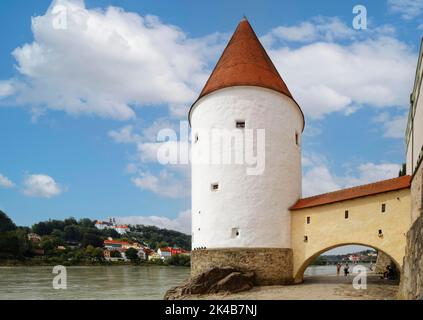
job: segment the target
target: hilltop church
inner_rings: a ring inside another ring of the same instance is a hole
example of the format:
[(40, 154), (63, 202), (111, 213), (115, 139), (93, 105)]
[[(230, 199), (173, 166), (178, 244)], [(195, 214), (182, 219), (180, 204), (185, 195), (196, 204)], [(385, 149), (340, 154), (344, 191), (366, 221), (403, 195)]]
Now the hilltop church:
[[(407, 232), (421, 214), (422, 202), (422, 171), (423, 107), (419, 106), (418, 94), (414, 93), (407, 132), (407, 175), (396, 178), (306, 198), (302, 198), (301, 137), (305, 124), (303, 112), (264, 49), (248, 21), (242, 19), (199, 96), (190, 109), (189, 116), (193, 136), (192, 151), (197, 152), (209, 147), (201, 133), (216, 129), (237, 130), (265, 129), (265, 171), (259, 175), (246, 175), (246, 164), (214, 164), (192, 163), (192, 272), (194, 276), (214, 266), (231, 266), (244, 270), (254, 271), (256, 285), (300, 283), (303, 279), (304, 269), (320, 254), (330, 249), (347, 244), (360, 244), (369, 246), (388, 255), (398, 267), (402, 267), (407, 248)], [(416, 80), (415, 92), (420, 91), (421, 81), (421, 69)], [(218, 150), (213, 152), (224, 153), (228, 150)]]

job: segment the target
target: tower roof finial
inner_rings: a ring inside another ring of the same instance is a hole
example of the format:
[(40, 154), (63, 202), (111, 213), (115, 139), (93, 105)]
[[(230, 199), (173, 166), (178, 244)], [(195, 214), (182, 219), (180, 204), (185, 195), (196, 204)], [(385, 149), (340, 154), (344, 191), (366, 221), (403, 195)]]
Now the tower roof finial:
[(270, 89), (278, 92), (293, 99), (291, 93), (264, 49), (249, 22), (245, 17), (239, 22), (238, 26), (199, 96), (197, 100), (211, 93), (220, 89), (237, 86), (255, 86)]

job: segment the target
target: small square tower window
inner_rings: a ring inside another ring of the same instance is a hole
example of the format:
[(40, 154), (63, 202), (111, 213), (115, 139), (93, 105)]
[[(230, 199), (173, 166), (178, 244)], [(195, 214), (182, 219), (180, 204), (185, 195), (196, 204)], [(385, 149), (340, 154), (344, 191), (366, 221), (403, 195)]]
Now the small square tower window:
[(345, 212), (345, 217), (344, 215), (345, 219), (349, 219), (349, 212), (347, 209)]
[(384, 202), (381, 206), (381, 212), (384, 213), (386, 212), (386, 205)]
[(198, 133), (196, 133), (194, 139), (194, 143), (197, 143), (199, 139), (199, 137)]
[(379, 237), (383, 237), (383, 233), (382, 229), (379, 229), (378, 231), (378, 235)]
[(304, 238), (304, 242), (308, 242), (308, 236), (305, 235)]
[(232, 228), (231, 233), (231, 238), (234, 239), (239, 237), (240, 235), (240, 233), (239, 228)]
[(219, 189), (219, 184), (218, 183), (215, 183), (211, 184), (211, 190), (214, 191), (218, 191)]
[(245, 127), (245, 121), (243, 120), (237, 120), (236, 123), (236, 128), (240, 129), (244, 129)]
[(310, 225), (311, 220), (310, 216), (309, 218), (308, 216), (306, 220), (308, 225), (309, 223)]

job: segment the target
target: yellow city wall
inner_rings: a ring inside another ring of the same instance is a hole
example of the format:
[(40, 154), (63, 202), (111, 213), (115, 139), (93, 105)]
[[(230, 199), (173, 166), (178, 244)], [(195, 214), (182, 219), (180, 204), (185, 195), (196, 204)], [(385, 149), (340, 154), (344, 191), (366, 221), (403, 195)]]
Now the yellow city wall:
[[(406, 234), (409, 229), (411, 221), (410, 212), (410, 189), (403, 189), (324, 205), (291, 211), (292, 237), (292, 245), (294, 256), (294, 275), (296, 283), (302, 282), (304, 271), (311, 262), (322, 253), (328, 250), (342, 245), (355, 244), (370, 246), (387, 254), (395, 261), (398, 267), (402, 266), (406, 243)], [(386, 213), (381, 213), (381, 203), (386, 203)], [(349, 219), (344, 219), (345, 210), (349, 210)], [(382, 238), (378, 234), (379, 228), (384, 232)], [(305, 221), (310, 216), (310, 225)], [(308, 241), (304, 242), (304, 236), (308, 236)]]

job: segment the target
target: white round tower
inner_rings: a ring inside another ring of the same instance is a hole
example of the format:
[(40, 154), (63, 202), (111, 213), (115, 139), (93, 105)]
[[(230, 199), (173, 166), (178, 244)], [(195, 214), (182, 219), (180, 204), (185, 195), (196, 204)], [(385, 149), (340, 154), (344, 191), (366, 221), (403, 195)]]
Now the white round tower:
[[(240, 23), (198, 99), (191, 108), (189, 118), (192, 129), (192, 245), (193, 249), (192, 264), (194, 274), (211, 267), (227, 265), (255, 271), (258, 284), (288, 283), (292, 277), (292, 262), (290, 208), (301, 197), (301, 136), (304, 126), (304, 118), (301, 110), (293, 98), (256, 36), (248, 21), (244, 19)], [(247, 150), (253, 150), (253, 159)]]

